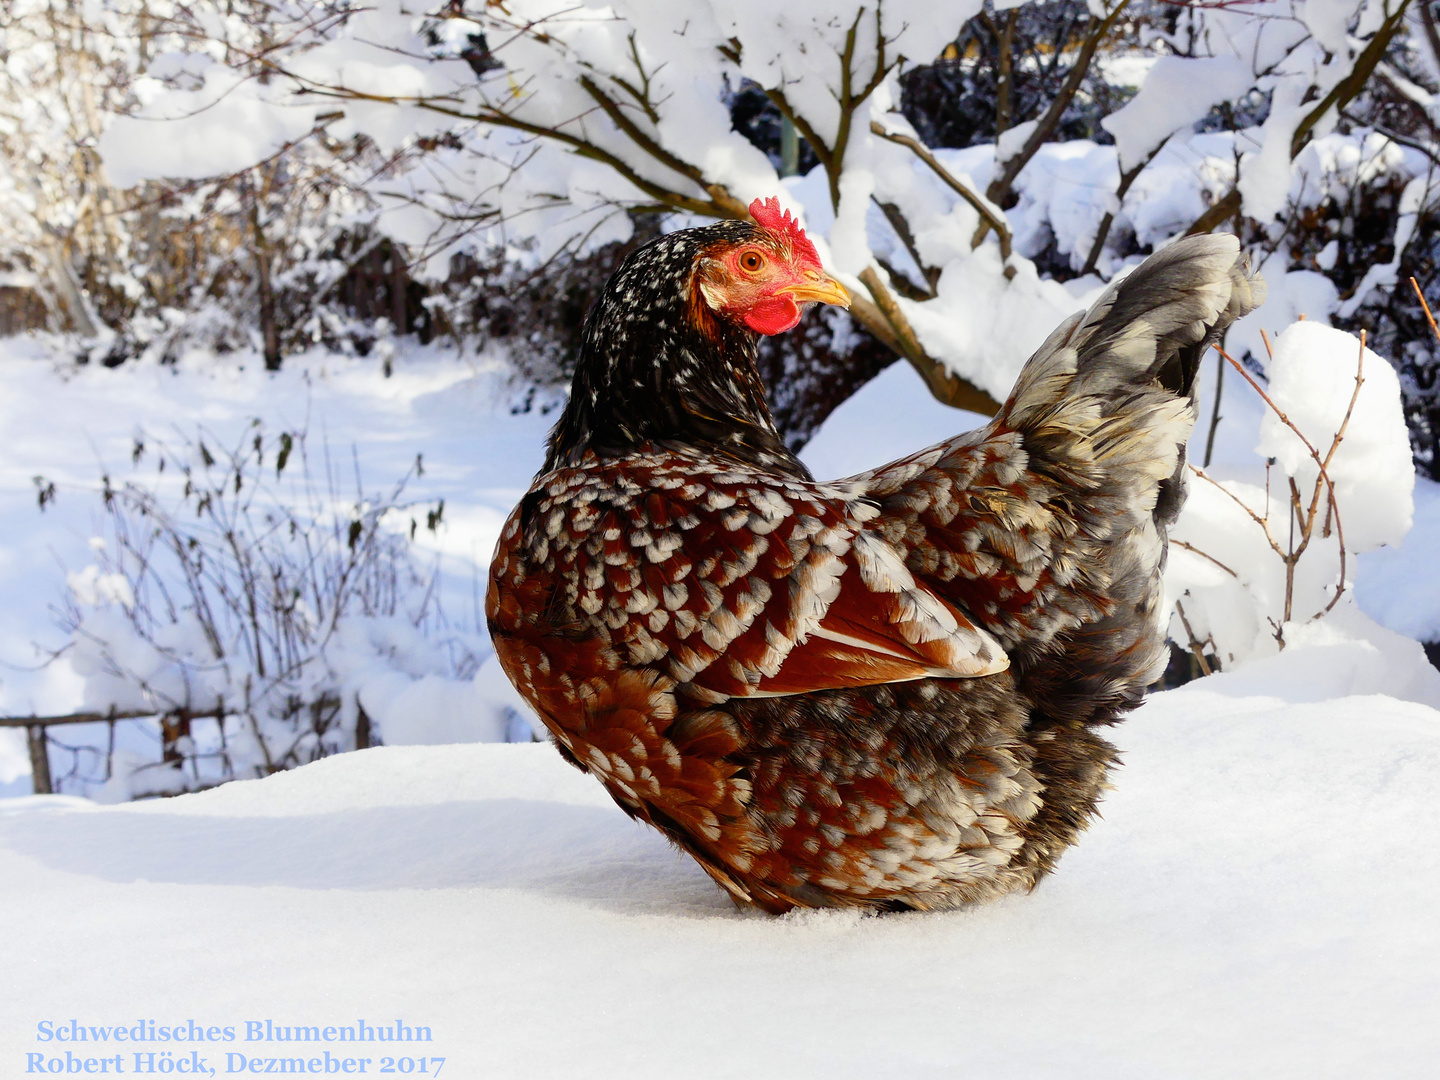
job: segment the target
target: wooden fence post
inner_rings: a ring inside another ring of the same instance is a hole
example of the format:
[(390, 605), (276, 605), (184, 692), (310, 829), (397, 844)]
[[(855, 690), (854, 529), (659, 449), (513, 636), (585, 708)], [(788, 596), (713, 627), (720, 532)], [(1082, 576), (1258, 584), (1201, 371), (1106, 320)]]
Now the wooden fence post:
[(48, 757), (46, 727), (42, 724), (27, 725), (27, 738), (32, 768), (33, 790), (35, 795), (46, 795), (54, 793)]
[[(90, 712), (61, 715), (16, 717), (0, 715), (0, 729), (25, 727), (32, 770), (34, 794), (54, 794), (54, 780), (48, 756), (48, 726), (69, 724), (107, 722), (111, 725), (110, 749), (113, 756), (114, 723), (119, 720), (160, 719), (165, 736), (164, 761), (184, 760), (174, 746), (180, 737), (189, 735), (191, 722), (200, 717), (212, 718), (222, 723), (226, 714), (223, 708), (194, 714), (182, 709), (172, 713), (159, 713), (154, 710), (135, 710), (121, 711), (113, 709), (103, 713)], [(109, 758), (107, 754), (107, 780)]]

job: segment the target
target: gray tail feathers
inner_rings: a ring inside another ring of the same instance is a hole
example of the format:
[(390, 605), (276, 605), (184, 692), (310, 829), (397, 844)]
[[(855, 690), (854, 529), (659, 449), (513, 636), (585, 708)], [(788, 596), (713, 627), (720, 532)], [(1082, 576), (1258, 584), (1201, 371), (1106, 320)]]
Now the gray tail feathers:
[(1177, 241), (1145, 261), (1129, 275), (1110, 286), (1088, 311), (1070, 318), (1057, 329), (1028, 362), (1000, 416), (1013, 428), (1023, 430), (1068, 398), (1125, 398), (1143, 387), (1159, 387), (1181, 397), (1190, 397), (1203, 355), (1231, 323), (1264, 302), (1264, 280), (1252, 273), (1234, 235), (1194, 235)]
[(1159, 525), (1173, 519), (1184, 499), (1183, 451), (1195, 418), (1194, 383), (1203, 355), (1232, 322), (1264, 302), (1265, 282), (1252, 273), (1235, 236), (1203, 235), (1181, 239), (1148, 259), (1127, 277), (1111, 285), (1089, 310), (1064, 322), (1029, 360), (995, 422), (1022, 434), (1034, 470), (1063, 476), (1098, 495), (1109, 492), (1136, 509), (1149, 505)]

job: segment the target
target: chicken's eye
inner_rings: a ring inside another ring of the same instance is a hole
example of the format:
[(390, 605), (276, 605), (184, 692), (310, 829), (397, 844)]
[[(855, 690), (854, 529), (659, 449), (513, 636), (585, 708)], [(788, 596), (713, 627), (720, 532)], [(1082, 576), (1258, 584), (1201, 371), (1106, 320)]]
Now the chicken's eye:
[(741, 254), (739, 258), (739, 264), (742, 269), (748, 272), (753, 273), (758, 271), (764, 266), (765, 262), (764, 258), (758, 251), (750, 250)]

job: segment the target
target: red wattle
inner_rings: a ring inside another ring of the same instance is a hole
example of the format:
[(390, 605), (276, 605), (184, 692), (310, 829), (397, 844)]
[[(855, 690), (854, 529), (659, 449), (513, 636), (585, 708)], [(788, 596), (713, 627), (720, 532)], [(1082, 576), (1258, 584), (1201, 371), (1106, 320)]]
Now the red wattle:
[(761, 335), (774, 335), (790, 330), (800, 321), (801, 313), (794, 299), (786, 295), (773, 295), (762, 298), (747, 310), (743, 317), (743, 322), (750, 328)]

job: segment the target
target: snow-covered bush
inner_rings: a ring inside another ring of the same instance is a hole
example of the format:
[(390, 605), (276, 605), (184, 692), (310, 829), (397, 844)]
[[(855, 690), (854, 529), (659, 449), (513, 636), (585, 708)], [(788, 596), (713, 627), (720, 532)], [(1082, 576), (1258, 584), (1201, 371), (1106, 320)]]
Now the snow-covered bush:
[[(36, 325), (77, 334), (73, 355), (114, 365), (136, 356), (171, 362), (188, 348), (225, 351), (252, 347), (276, 367), (282, 354), (321, 338), (311, 317), (339, 280), (353, 271), (357, 245), (389, 246), (365, 227), (364, 214), (373, 203), (356, 180), (385, 173), (385, 163), (363, 146), (327, 138), (322, 122), (238, 168), (215, 169), (216, 153), (236, 132), (217, 129), (184, 151), (207, 167), (137, 184), (131, 176), (112, 177), (96, 146), (116, 115), (168, 90), (181, 94), (195, 82), (198, 53), (186, 60), (186, 49), (198, 44), (176, 20), (177, 4), (144, 0), (112, 0), (82, 5), (73, 0), (20, 0), (0, 6), (0, 282), (23, 292), (27, 303), (14, 330)], [(152, 152), (157, 132), (133, 132), (136, 154)], [(6, 326), (11, 305), (0, 306), (0, 333)]]
[(1398, 545), (1410, 528), (1415, 474), (1407, 442), (1398, 380), (1391, 366), (1351, 335), (1310, 320), (1293, 324), (1280, 335), (1266, 364), (1267, 389), (1236, 365), (1266, 403), (1255, 450), (1264, 467), (1210, 471), (1191, 465), (1189, 502), (1174, 529), (1166, 584), (1172, 610), (1171, 637), (1191, 649), (1205, 668), (1214, 660), (1224, 667), (1283, 649), (1299, 628), (1331, 613), (1339, 604), (1351, 607), (1356, 555), (1386, 545)]
[(224, 449), (206, 431), (171, 445), (148, 435), (137, 437), (133, 455), (136, 474), (122, 483), (102, 480), (103, 534), (92, 540), (94, 563), (70, 574), (62, 624), (69, 632), (68, 663), (84, 680), (85, 709), (160, 715), (163, 737), (161, 761), (124, 761), (115, 782), (132, 796), (202, 787), (237, 776), (262, 775), (377, 741), (391, 732), (402, 742), (413, 722), (390, 705), (414, 683), (428, 686), (409, 706), (436, 709), (456, 732), (465, 727), (463, 700), (478, 664), (462, 638), (447, 631), (436, 601), (434, 573), (423, 571), (409, 544), (418, 529), (439, 529), (445, 504), (417, 508), (404, 500), (406, 485), (423, 463), (385, 492), (366, 492), (358, 477), (323, 449), (316, 455), (303, 432), (267, 434), (256, 420), (236, 445)]
[[(289, 7), (204, 0), (165, 11), (166, 41), (136, 85), (133, 116), (113, 123), (98, 143), (107, 167), (126, 182), (235, 174), (320, 131), (337, 146), (363, 146), (374, 174), (347, 173), (370, 201), (365, 218), (409, 254), (411, 272), (438, 282), (452, 274), (455, 256), (483, 253), (534, 267), (631, 238), (638, 219), (661, 214), (668, 229), (710, 217), (741, 217), (751, 198), (782, 192), (852, 293), (854, 321), (918, 369), (938, 398), (985, 411), (1007, 392), (1023, 357), (1080, 298), (1178, 232), (1234, 227), (1272, 279), (1272, 309), (1234, 343), (1258, 358), (1257, 326), (1287, 325), (1298, 311), (1403, 336), (1415, 327), (1367, 314), (1393, 292), (1403, 258), (1433, 209), (1440, 58), (1429, 10), (1408, 0), (1261, 0), (1241, 3), (936, 4), (915, 0), (774, 6), (743, 0), (661, 5), (638, 1), (412, 5), (386, 0), (361, 8), (325, 0)], [(1355, 227), (1354, 204), (1365, 203), (1385, 238)], [(816, 161), (805, 178), (778, 176), (777, 164)], [(800, 142), (783, 154), (769, 144), (789, 132)], [(1406, 338), (1382, 346), (1407, 357)]]
[[(743, 216), (749, 199), (782, 189), (853, 292), (855, 322), (918, 368), (937, 397), (985, 411), (1007, 392), (1021, 358), (1079, 297), (1178, 232), (1221, 226), (1238, 230), (1272, 279), (1273, 310), (1251, 326), (1287, 324), (1296, 312), (1362, 329), (1401, 365), (1419, 460), (1436, 463), (1435, 358), (1396, 281), (1412, 271), (1431, 287), (1440, 36), (1428, 7), (1405, 0), (1274, 0), (1239, 3), (923, 3), (919, 0), (773, 7), (746, 0), (663, 6), (646, 3), (353, 4), (106, 0), (80, 21), (73, 0), (23, 0), (0, 17), (6, 61), (0, 87), (0, 259), (72, 326), (120, 333), (86, 355), (174, 357), (193, 335), (226, 347), (253, 344), (271, 366), (301, 341), (370, 340), (343, 315), (358, 278), (370, 292), (348, 304), (404, 333), (434, 315), (459, 337), (472, 332), (456, 257), (540, 267), (624, 240), (659, 213), (668, 229), (705, 217)], [(426, 305), (412, 277), (447, 285)], [(804, 180), (776, 174), (801, 160), (817, 164)], [(383, 281), (364, 267), (383, 244)], [(1236, 348), (1260, 356), (1253, 328)], [(790, 132), (790, 153), (770, 146)]]
[(72, 329), (93, 337), (104, 327), (98, 310), (109, 296), (124, 296), (128, 282), (112, 281), (110, 275), (126, 276), (132, 256), (129, 234), (115, 214), (123, 195), (109, 184), (94, 143), (114, 112), (123, 107), (130, 80), (144, 61), (132, 30), (145, 4), (120, 0), (93, 7), (82, 16), (78, 5), (61, 0), (15, 0), (0, 7), (0, 268), (36, 298), (54, 329)]

